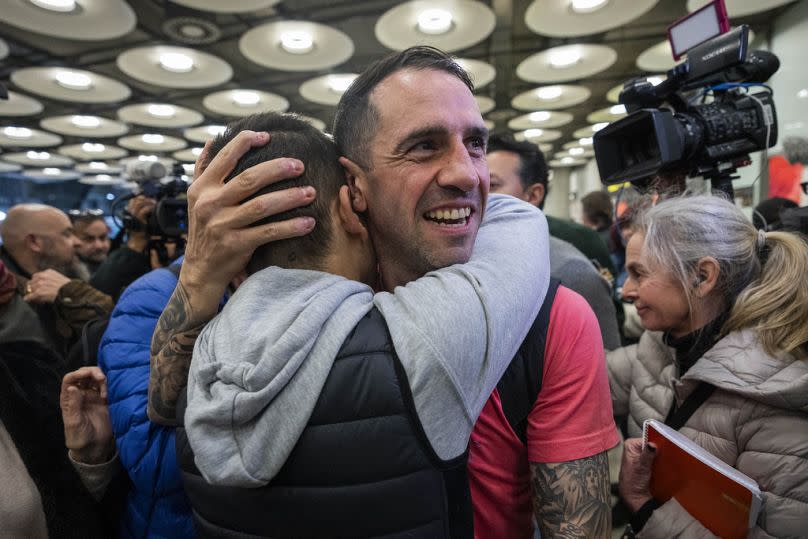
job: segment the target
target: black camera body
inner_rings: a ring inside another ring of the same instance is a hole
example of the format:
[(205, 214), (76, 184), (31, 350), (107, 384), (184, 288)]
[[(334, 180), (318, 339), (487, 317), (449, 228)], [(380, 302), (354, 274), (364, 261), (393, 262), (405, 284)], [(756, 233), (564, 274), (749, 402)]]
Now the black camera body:
[[(732, 174), (740, 167), (750, 163), (749, 154), (775, 145), (777, 141), (777, 119), (771, 92), (745, 93), (748, 83), (764, 83), (779, 67), (779, 59), (767, 51), (748, 51), (748, 27), (744, 25), (695, 47), (688, 52), (688, 60), (669, 71), (666, 80), (656, 86), (644, 80), (627, 82), (620, 96), (620, 102), (627, 106), (628, 116), (610, 124), (596, 133), (593, 140), (596, 159), (602, 182), (607, 185), (628, 182), (642, 185), (660, 174), (670, 173), (704, 177), (711, 180), (716, 187), (731, 191)], [(709, 89), (714, 93), (712, 102), (695, 103), (687, 98), (706, 96)]]
[(167, 181), (163, 180), (167, 171), (164, 166), (158, 162), (149, 162), (145, 164), (138, 164), (126, 169), (130, 178), (138, 182), (140, 188), (138, 194), (157, 200), (155, 208), (149, 215), (145, 225), (126, 212), (124, 216), (124, 228), (133, 231), (139, 231), (144, 230), (149, 237), (157, 237), (174, 240), (180, 238), (187, 233), (188, 227), (187, 190), (188, 184), (180, 178), (183, 173), (182, 164), (174, 163), (171, 179)]

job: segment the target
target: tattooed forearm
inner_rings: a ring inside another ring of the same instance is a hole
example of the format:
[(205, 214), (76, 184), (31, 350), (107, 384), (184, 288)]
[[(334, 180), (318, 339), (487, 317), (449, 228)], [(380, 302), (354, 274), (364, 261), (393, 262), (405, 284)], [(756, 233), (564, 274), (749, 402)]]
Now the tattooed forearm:
[(531, 463), (531, 469), (535, 515), (543, 537), (584, 538), (606, 538), (611, 536), (611, 517), (608, 460), (605, 452), (588, 458), (560, 463)]
[(176, 405), (181, 391), (185, 389), (195, 342), (204, 326), (210, 320), (195, 314), (186, 289), (180, 280), (159, 320), (152, 339), (151, 348), (150, 373), (148, 397), (148, 417), (154, 422), (164, 425), (177, 425), (176, 414)]

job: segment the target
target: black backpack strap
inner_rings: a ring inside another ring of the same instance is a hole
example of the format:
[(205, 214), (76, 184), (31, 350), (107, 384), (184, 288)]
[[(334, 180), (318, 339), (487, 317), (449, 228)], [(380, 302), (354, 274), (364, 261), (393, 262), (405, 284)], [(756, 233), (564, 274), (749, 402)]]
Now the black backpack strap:
[(710, 396), (716, 390), (715, 386), (705, 382), (700, 382), (696, 388), (684, 401), (681, 406), (677, 407), (675, 399), (665, 420), (665, 424), (678, 431), (689, 419), (695, 412)]
[(552, 308), (560, 282), (552, 278), (544, 302), (532, 326), (514, 358), (497, 385), (503, 411), (509, 423), (522, 442), (526, 444), (527, 419), (541, 390), (545, 349)]

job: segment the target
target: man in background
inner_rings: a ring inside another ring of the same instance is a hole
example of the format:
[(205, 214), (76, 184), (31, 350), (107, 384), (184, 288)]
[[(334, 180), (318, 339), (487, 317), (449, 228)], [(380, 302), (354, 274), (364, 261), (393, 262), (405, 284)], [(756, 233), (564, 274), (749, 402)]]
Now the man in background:
[(109, 254), (111, 244), (109, 236), (110, 231), (101, 210), (70, 210), (69, 215), (73, 225), (75, 234), (79, 241), (76, 251), (79, 259), (86, 267), (91, 277), (95, 273), (100, 265), (105, 261)]
[[(555, 236), (553, 222), (564, 231), (572, 224), (547, 216), (550, 232), (550, 252), (551, 276), (586, 299), (597, 317), (605, 350), (611, 350), (620, 346), (620, 335), (615, 307), (610, 286), (587, 257), (572, 244)], [(548, 169), (543, 155), (536, 145), (528, 142), (521, 142), (497, 135), (490, 137), (487, 156), (491, 177), (491, 192), (512, 195), (542, 208), (547, 187)], [(585, 227), (579, 227), (589, 234), (595, 234), (594, 240), (601, 241), (595, 232)]]

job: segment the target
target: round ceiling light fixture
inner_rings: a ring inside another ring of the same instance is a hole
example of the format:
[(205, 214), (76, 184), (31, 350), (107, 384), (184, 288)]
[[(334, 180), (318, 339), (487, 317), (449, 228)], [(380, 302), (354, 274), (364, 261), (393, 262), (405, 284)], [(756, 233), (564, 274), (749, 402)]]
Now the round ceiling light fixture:
[(81, 145), (82, 150), (88, 153), (98, 153), (103, 152), (106, 148), (104, 144), (98, 143), (90, 143), (86, 142)]
[(314, 48), (314, 43), (313, 36), (309, 32), (297, 30), (292, 31), (287, 31), (282, 33), (280, 39), (280, 45), (283, 50), (292, 54), (305, 54), (311, 52)]
[(608, 122), (600, 122), (593, 125), (592, 126), (592, 130), (595, 132), (599, 131), (606, 127), (608, 124)]
[(58, 84), (65, 88), (73, 90), (86, 90), (90, 88), (92, 84), (92, 80), (90, 76), (86, 74), (67, 70), (63, 70), (56, 73), (55, 77)]
[(99, 174), (94, 176), (94, 179), (98, 181), (111, 181), (112, 179), (111, 175), (105, 174)]
[(621, 104), (620, 104), (609, 107), (609, 112), (613, 115), (619, 115), (626, 114), (627, 112), (625, 105)]
[(199, 157), (201, 154), (203, 150), (203, 148), (199, 147), (195, 147), (190, 150), (193, 155), (197, 157)]
[(350, 74), (352, 75), (330, 75), (327, 82), (329, 89), (337, 93), (344, 93), (355, 79), (358, 76)]
[(138, 161), (142, 161), (149, 162), (158, 161), (158, 157), (155, 155), (144, 155), (142, 154), (138, 156)]
[(591, 13), (603, 8), (608, 2), (608, 0), (572, 0), (570, 5), (573, 12), (580, 14), (584, 14)]
[(537, 123), (544, 122), (551, 118), (551, 113), (547, 111), (535, 111), (537, 112), (530, 113), (528, 117), (530, 121)]
[(237, 90), (232, 92), (232, 98), (234, 103), (240, 106), (249, 107), (256, 106), (260, 101), (260, 97), (258, 93), (250, 91)]
[(562, 49), (554, 51), (549, 55), (549, 63), (554, 68), (561, 69), (569, 67), (578, 63), (582, 58), (581, 51), (576, 48), (562, 48)]
[(192, 57), (180, 52), (165, 52), (159, 55), (159, 62), (162, 68), (173, 73), (188, 73), (194, 69), (194, 61)]
[(536, 92), (537, 97), (542, 100), (551, 101), (560, 98), (563, 92), (562, 88), (558, 86), (549, 86), (547, 87), (539, 88)]
[(76, 0), (28, 0), (34, 5), (40, 8), (61, 13), (69, 13), (76, 9)]
[(50, 159), (51, 156), (49, 152), (27, 151), (26, 155), (29, 159), (36, 160), (45, 160)]
[(532, 138), (536, 138), (540, 137), (544, 134), (544, 130), (536, 128), (532, 128), (534, 129), (528, 129), (524, 131), (524, 136), (529, 139)]
[(31, 138), (33, 135), (32, 129), (21, 127), (10, 126), (3, 129), (3, 133), (7, 136), (11, 138), (24, 139)]
[(61, 169), (52, 167), (45, 167), (47, 168), (43, 168), (42, 173), (46, 175), (57, 175), (61, 174)]
[(89, 163), (89, 167), (92, 169), (100, 170), (104, 170), (108, 168), (108, 167), (105, 163), (98, 161), (93, 161)]
[(577, 156), (582, 155), (585, 153), (585, 149), (581, 147), (575, 147), (569, 149), (569, 154), (573, 156)]
[(206, 131), (211, 135), (213, 136), (217, 136), (225, 132), (226, 130), (226, 126), (220, 125), (210, 125), (206, 127)]
[(101, 120), (98, 117), (92, 116), (75, 115), (71, 117), (71, 122), (74, 126), (82, 128), (93, 128), (97, 127), (101, 124)]
[(578, 140), (579, 144), (582, 146), (589, 146), (593, 145), (593, 138), (591, 137), (583, 137)]
[(151, 104), (147, 106), (147, 111), (150, 115), (161, 118), (170, 118), (176, 115), (176, 109), (174, 106), (167, 104)]
[(561, 159), (561, 163), (566, 164), (570, 164), (575, 162), (575, 159), (572, 157), (564, 157)]
[(165, 142), (164, 136), (160, 134), (145, 134), (141, 137), (144, 143), (151, 144), (161, 144)]
[(447, 33), (452, 28), (453, 17), (451, 13), (445, 10), (432, 8), (425, 10), (418, 15), (417, 22), (417, 27), (422, 33), (430, 35), (438, 35)]

